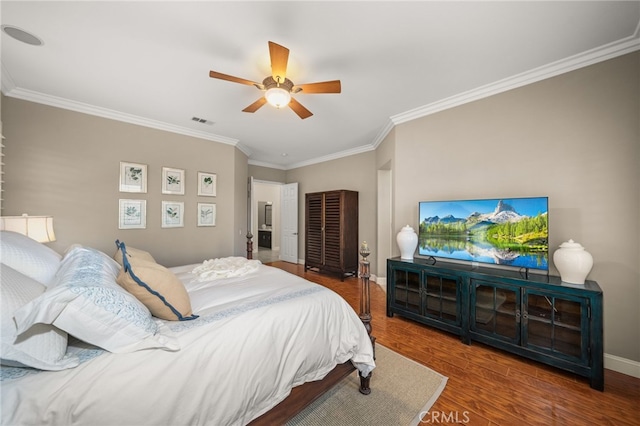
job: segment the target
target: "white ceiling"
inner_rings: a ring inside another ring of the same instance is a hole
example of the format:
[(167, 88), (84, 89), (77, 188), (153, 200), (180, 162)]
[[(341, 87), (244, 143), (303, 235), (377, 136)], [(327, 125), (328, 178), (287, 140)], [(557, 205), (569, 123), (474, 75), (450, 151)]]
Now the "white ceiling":
[[(1, 24), (16, 26), (41, 38), (45, 45), (36, 48), (1, 33), (2, 89), (5, 95), (235, 145), (249, 156), (249, 163), (287, 169), (375, 148), (393, 125), (639, 49), (640, 1), (466, 2), (442, 1), (306, 2), (236, 1), (161, 2), (1, 1)], [(287, 77), (298, 84), (338, 79), (342, 81), (342, 94), (296, 94), (296, 99), (315, 114), (303, 121), (289, 108), (279, 110), (267, 105), (252, 114), (241, 111), (263, 94), (255, 87), (209, 78), (209, 69), (258, 82), (270, 74), (268, 40), (290, 48)], [(191, 120), (195, 116), (215, 123), (202, 125)]]

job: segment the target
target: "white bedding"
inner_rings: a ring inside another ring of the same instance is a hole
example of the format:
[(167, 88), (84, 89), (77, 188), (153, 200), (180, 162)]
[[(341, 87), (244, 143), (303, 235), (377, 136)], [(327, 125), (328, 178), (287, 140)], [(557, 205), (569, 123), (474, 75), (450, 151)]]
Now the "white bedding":
[(203, 281), (240, 276), (256, 271), (261, 263), (259, 260), (251, 260), (241, 257), (227, 257), (225, 258), (217, 258), (204, 261), (203, 264), (197, 266), (192, 271), (197, 277), (198, 281)]
[(163, 321), (179, 341), (182, 350), (174, 352), (157, 349), (118, 354), (97, 350), (80, 352), (80, 358), (90, 358), (75, 368), (53, 372), (44, 371), (12, 379), (11, 369), (3, 368), (1, 424), (116, 425), (243, 425), (266, 412), (286, 397), (293, 386), (322, 378), (337, 364), (350, 360), (366, 375), (375, 367), (371, 343), (362, 323), (351, 307), (339, 296), (330, 290), (273, 267), (260, 265), (257, 271), (236, 277), (201, 282), (192, 271), (196, 264), (171, 269), (184, 282), (190, 296), (193, 312), (201, 317), (191, 321)]

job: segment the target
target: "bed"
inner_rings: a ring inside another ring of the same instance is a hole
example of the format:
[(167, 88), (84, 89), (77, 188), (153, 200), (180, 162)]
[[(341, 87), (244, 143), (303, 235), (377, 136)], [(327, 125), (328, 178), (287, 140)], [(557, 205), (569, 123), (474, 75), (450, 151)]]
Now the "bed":
[[(119, 241), (114, 256), (76, 244), (61, 256), (45, 246), (4, 230), (0, 236), (2, 259), (2, 391), (1, 424), (179, 425), (237, 425), (282, 422), (318, 395), (305, 388), (324, 389), (356, 368), (368, 392), (368, 380), (375, 365), (372, 340), (363, 322), (345, 300), (331, 290), (255, 260), (234, 257), (171, 268), (157, 265), (150, 254)], [(286, 404), (295, 395), (293, 406)]]

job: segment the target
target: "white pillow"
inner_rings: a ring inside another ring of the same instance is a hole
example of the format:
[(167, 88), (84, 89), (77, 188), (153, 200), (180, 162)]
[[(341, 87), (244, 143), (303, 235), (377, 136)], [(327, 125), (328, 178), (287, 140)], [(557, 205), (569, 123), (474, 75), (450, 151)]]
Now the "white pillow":
[(31, 367), (46, 370), (60, 370), (75, 367), (80, 362), (76, 356), (65, 356), (67, 348), (67, 334), (51, 325), (39, 324), (31, 328), (28, 332), (23, 334), (16, 341), (16, 327), (13, 317), (15, 311), (27, 303), (41, 295), (45, 290), (45, 286), (31, 278), (26, 276), (6, 265), (0, 265), (1, 284), (0, 288), (1, 322), (1, 337), (0, 356), (3, 365), (18, 367)]
[(170, 335), (168, 329), (159, 322), (153, 319), (148, 309), (132, 295), (120, 287), (115, 281), (120, 266), (107, 256), (96, 250), (83, 247), (76, 247), (69, 251), (61, 262), (59, 270), (52, 285), (39, 297), (20, 309), (15, 314), (18, 334), (25, 332), (38, 323), (52, 324), (79, 339), (115, 353), (122, 353), (151, 348), (160, 348), (173, 351), (180, 349), (177, 339)]
[(96, 249), (78, 244), (77, 243), (70, 246), (65, 250), (63, 258), (64, 262), (70, 262), (72, 258), (79, 256), (82, 252), (91, 252), (94, 254), (103, 258), (103, 265), (105, 268), (116, 276), (118, 275), (121, 265), (115, 260), (111, 257), (105, 253)]
[(0, 257), (2, 263), (27, 276), (34, 279), (47, 286), (52, 282), (61, 260), (61, 256), (56, 252), (50, 248), (24, 235), (10, 231), (0, 231)]

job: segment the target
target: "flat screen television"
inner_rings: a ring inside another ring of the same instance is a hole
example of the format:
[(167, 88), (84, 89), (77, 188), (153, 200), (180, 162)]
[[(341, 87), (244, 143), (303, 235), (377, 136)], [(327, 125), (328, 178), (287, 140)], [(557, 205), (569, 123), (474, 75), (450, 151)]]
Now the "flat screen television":
[(526, 198), (514, 198), (463, 200), (423, 201), (419, 202), (418, 257), (443, 258), (455, 260), (548, 271), (548, 197), (528, 197)]

